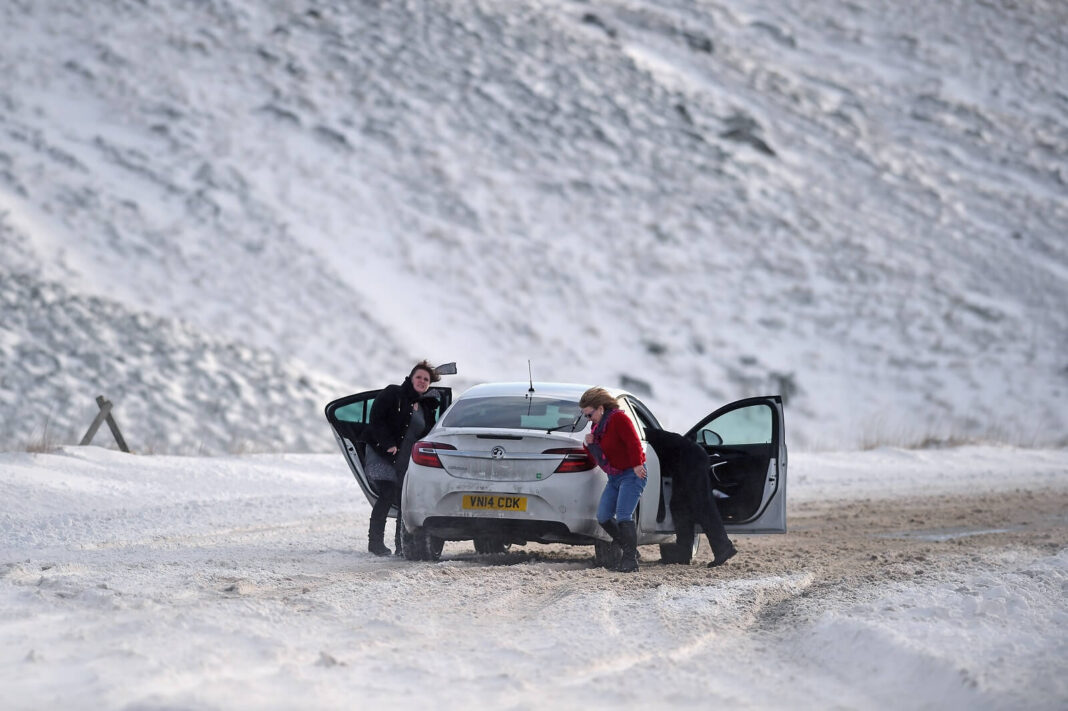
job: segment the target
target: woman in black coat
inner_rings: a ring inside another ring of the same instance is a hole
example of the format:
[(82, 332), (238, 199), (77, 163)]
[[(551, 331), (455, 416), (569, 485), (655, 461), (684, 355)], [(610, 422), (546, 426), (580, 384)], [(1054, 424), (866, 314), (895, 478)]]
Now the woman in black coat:
[(397, 554), (401, 554), (400, 543), (403, 524), (399, 514), (401, 489), (414, 443), (425, 436), (435, 423), (438, 401), (435, 393), (429, 391), (430, 385), (440, 379), (434, 368), (425, 360), (414, 366), (402, 384), (388, 386), (376, 396), (370, 413), (368, 427), (364, 430), (363, 439), (367, 444), (364, 463), (367, 476), (377, 487), (379, 494), (371, 513), (368, 536), (368, 550), (376, 555), (390, 555), (391, 551), (384, 544), (384, 531), (390, 507), (397, 505), (398, 511), (395, 545)]

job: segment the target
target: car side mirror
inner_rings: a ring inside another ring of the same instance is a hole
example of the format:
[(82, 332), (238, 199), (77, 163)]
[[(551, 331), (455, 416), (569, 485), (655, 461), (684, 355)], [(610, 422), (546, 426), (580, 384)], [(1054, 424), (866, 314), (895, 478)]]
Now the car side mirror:
[(706, 446), (718, 446), (723, 444), (723, 441), (720, 435), (711, 430), (703, 429), (700, 433), (700, 439), (702, 444)]
[(452, 362), (444, 364), (435, 367), (435, 371), (440, 375), (453, 375), (457, 373), (457, 368), (455, 362)]

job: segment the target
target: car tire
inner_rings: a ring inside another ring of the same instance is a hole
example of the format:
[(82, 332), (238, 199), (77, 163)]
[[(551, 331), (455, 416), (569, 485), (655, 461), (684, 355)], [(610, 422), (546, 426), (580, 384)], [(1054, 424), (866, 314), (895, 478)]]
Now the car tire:
[(476, 553), (486, 555), (497, 555), (506, 553), (512, 545), (497, 536), (482, 536), (473, 539), (473, 543)]
[(691, 541), (677, 541), (673, 543), (660, 544), (660, 550), (661, 562), (667, 564), (676, 564), (689, 565), (696, 556), (700, 546), (700, 535), (695, 532)]
[(404, 557), (411, 561), (438, 561), (443, 551), (444, 539), (431, 535), (425, 529), (421, 528), (410, 532), (410, 539), (407, 535), (404, 540)]

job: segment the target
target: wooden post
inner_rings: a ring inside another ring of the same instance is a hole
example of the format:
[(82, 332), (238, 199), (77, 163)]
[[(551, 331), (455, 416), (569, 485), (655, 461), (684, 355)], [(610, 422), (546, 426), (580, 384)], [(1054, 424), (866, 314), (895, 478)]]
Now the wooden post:
[(81, 441), (79, 446), (84, 446), (89, 444), (95, 435), (102, 423), (106, 421), (121, 451), (129, 453), (130, 451), (125, 441), (111, 412), (114, 405), (100, 394), (96, 399), (100, 411), (96, 416)]
[(112, 405), (109, 401), (103, 400), (103, 396), (98, 396), (97, 401), (100, 409), (80, 443), (80, 446), (85, 446), (89, 444), (93, 438), (106, 417), (109, 415)]

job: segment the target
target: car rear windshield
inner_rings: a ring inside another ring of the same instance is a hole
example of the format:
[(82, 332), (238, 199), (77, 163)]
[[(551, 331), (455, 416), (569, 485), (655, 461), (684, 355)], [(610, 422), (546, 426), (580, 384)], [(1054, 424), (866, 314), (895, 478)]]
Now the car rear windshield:
[(455, 402), (446, 414), (442, 422), (443, 427), (466, 427), (546, 430), (560, 428), (568, 430), (579, 420), (574, 428), (577, 432), (585, 426), (585, 420), (581, 418), (581, 409), (576, 401), (520, 396), (461, 399)]

